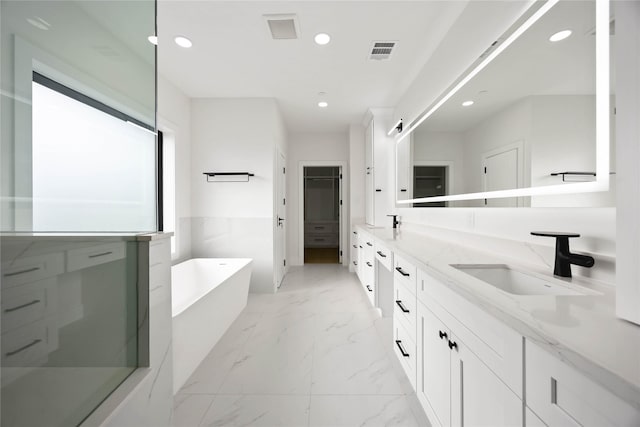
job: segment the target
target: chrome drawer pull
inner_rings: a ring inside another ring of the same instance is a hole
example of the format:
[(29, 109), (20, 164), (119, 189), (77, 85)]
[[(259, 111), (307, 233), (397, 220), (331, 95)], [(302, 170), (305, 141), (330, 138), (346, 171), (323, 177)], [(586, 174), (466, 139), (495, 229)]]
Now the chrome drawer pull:
[(377, 254), (382, 257), (385, 258), (387, 257), (385, 254), (380, 251), (377, 251)]
[(38, 303), (41, 301), (37, 299), (32, 301), (15, 307), (9, 308), (4, 310), (5, 313), (8, 313), (19, 310)]
[(411, 311), (405, 308), (401, 301), (402, 300), (395, 300), (396, 303), (404, 313), (408, 313)]
[(39, 270), (40, 270), (40, 267), (33, 267), (31, 268), (15, 272), (3, 274), (4, 277), (8, 277), (15, 276), (32, 272)]
[(410, 276), (410, 274), (403, 271), (401, 267), (396, 267), (395, 270), (398, 271), (401, 275), (406, 277)]
[(106, 252), (97, 254), (87, 256), (90, 258), (95, 258), (104, 256), (109, 255), (113, 253), (112, 251), (110, 251)]
[(39, 339), (37, 339), (33, 341), (33, 342), (13, 351), (5, 353), (5, 356), (9, 357), (19, 353), (41, 342), (43, 340)]
[(395, 340), (396, 344), (400, 350), (402, 356), (406, 357), (410, 357), (409, 353), (407, 353), (404, 349), (401, 344), (401, 340)]

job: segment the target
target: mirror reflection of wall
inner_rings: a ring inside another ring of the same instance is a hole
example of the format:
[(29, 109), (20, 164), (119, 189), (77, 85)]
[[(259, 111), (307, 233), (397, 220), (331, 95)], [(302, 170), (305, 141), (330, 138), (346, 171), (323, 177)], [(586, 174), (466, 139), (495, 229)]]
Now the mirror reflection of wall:
[[(443, 195), (452, 195), (593, 181), (596, 167), (595, 1), (561, 1), (556, 5), (413, 131), (399, 143), (397, 148), (398, 200), (426, 197), (404, 182), (415, 183), (414, 168), (427, 162), (448, 164), (452, 175)], [(615, 191), (555, 196), (540, 196), (447, 202), (444, 206), (532, 207), (553, 206), (615, 206)], [(611, 159), (615, 160), (613, 118), (615, 96), (611, 95)], [(570, 37), (555, 42), (550, 40), (551, 36), (564, 29), (572, 29)], [(414, 203), (413, 207), (433, 207), (442, 205), (434, 203)], [(583, 173), (571, 175), (554, 175), (566, 171)]]

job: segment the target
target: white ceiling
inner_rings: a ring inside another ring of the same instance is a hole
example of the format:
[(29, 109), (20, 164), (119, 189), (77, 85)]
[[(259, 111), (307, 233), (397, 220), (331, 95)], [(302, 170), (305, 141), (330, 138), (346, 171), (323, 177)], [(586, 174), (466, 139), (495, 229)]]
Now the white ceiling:
[[(274, 97), (280, 105), (289, 132), (345, 132), (349, 124), (360, 123), (368, 107), (393, 107), (413, 80), (462, 8), (460, 2), (426, 1), (166, 1), (158, 1), (158, 72), (191, 98), (212, 97)], [(301, 34), (297, 40), (272, 40), (262, 15), (296, 13)], [(397, 41), (396, 50), (389, 61), (368, 61), (368, 53), (373, 41)], [(189, 49), (178, 48), (172, 40), (175, 35), (188, 36), (195, 45)], [(332, 38), (330, 45), (318, 46), (312, 40), (317, 32), (328, 32)], [(321, 110), (317, 105), (319, 92), (325, 92), (329, 107)]]

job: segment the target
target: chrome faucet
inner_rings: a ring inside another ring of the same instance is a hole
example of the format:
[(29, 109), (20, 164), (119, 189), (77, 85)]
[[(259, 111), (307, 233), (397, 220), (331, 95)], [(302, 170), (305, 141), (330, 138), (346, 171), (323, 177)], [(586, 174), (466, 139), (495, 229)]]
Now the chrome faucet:
[(580, 237), (580, 234), (575, 233), (557, 232), (548, 232), (536, 231), (530, 233), (535, 236), (556, 237), (556, 245), (554, 275), (562, 277), (572, 277), (571, 268), (571, 264), (577, 265), (590, 268), (594, 265), (594, 258), (590, 256), (571, 253), (569, 247), (569, 238)]

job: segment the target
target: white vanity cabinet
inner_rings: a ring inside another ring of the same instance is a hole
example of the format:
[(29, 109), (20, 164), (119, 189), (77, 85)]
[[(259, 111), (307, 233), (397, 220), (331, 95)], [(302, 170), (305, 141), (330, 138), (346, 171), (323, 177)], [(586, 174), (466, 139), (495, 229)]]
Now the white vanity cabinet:
[[(482, 313), (471, 329), (454, 316), (472, 309), (473, 305), (465, 300), (455, 301), (455, 294), (428, 274), (418, 270), (417, 333), (417, 396), (433, 425), (447, 426), (478, 425), (505, 426), (523, 426), (523, 401), (521, 397), (522, 389), (512, 389), (506, 381), (522, 386), (522, 338), (502, 324), (498, 330), (484, 328), (487, 322), (492, 323), (488, 315)], [(495, 333), (506, 338), (496, 342)], [(512, 347), (507, 352), (506, 347)]]
[(374, 240), (373, 236), (368, 233), (360, 231), (359, 240), (360, 241), (359, 248), (362, 252), (360, 267), (362, 271), (360, 278), (362, 284), (372, 306), (376, 306), (375, 277), (376, 279), (375, 271)]
[(350, 252), (351, 256), (350, 255), (351, 265), (352, 271), (358, 274), (358, 270), (359, 262), (358, 258), (359, 254), (358, 239), (358, 231), (353, 228), (351, 236), (351, 248)]
[(588, 379), (566, 363), (555, 357), (532, 342), (526, 341), (526, 397), (529, 415), (532, 419), (539, 418), (541, 422), (550, 427), (579, 426), (591, 427), (610, 426), (640, 426), (640, 409), (632, 406), (599, 385)]
[(353, 240), (352, 253), (354, 269), (363, 288), (372, 306), (376, 306), (376, 296), (375, 285), (376, 281), (375, 266), (374, 237), (370, 234), (360, 229), (352, 231)]
[(365, 130), (365, 221), (368, 225), (379, 226), (389, 224), (386, 215), (392, 213), (387, 209), (395, 204), (395, 189), (392, 184), (395, 180), (390, 178), (390, 173), (393, 169), (389, 163), (389, 159), (395, 159), (394, 150), (396, 144), (387, 134), (392, 111), (389, 109), (377, 108), (368, 110), (363, 123)]
[(417, 354), (416, 327), (417, 312), (416, 309), (416, 267), (404, 258), (394, 253), (393, 267), (394, 265), (394, 308), (393, 315), (394, 347), (395, 353), (399, 360), (415, 391), (417, 375), (416, 377), (418, 359)]

